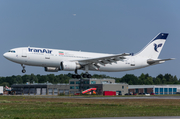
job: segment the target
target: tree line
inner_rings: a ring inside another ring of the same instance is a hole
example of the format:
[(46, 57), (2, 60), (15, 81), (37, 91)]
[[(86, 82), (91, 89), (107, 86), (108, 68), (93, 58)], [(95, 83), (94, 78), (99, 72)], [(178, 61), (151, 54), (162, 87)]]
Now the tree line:
[[(121, 78), (112, 77), (104, 75), (100, 75), (96, 74), (92, 75), (92, 78), (111, 78), (115, 79), (116, 83), (127, 83), (130, 85), (149, 85), (166, 84), (180, 84), (180, 79), (179, 79), (175, 76), (170, 75), (172, 74), (166, 74), (164, 75), (160, 74), (156, 77), (152, 77), (148, 75), (150, 74), (143, 74), (143, 73), (139, 76), (138, 77), (133, 74), (127, 74), (125, 75)], [(69, 79), (72, 79), (72, 74), (70, 73), (66, 74), (62, 74), (58, 75), (51, 74), (45, 75), (37, 75), (31, 74), (32, 75), (27, 75), (19, 76), (21, 75), (14, 76), (0, 77), (0, 86), (10, 86), (13, 84), (26, 84), (27, 82), (31, 83), (35, 82), (36, 83), (45, 83), (47, 82), (55, 84), (60, 83), (69, 83)]]

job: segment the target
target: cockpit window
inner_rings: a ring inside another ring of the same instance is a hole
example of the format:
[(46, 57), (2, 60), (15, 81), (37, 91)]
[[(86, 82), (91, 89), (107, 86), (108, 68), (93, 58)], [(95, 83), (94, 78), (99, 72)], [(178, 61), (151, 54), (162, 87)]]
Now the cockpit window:
[(15, 51), (13, 50), (11, 50), (7, 52), (15, 53)]

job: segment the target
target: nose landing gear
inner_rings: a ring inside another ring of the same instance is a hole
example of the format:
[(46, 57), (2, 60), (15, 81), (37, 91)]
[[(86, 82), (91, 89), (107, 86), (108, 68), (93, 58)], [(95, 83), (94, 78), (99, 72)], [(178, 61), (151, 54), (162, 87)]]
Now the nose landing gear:
[(26, 72), (25, 67), (22, 63), (21, 65), (23, 69), (22, 68), (22, 73), (25, 73)]

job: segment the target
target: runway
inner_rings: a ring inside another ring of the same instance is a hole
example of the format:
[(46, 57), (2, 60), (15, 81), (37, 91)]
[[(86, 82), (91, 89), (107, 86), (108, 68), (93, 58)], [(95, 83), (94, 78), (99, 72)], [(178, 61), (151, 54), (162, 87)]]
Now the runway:
[(94, 118), (75, 118), (78, 119), (180, 119), (180, 116), (155, 116), (153, 117), (108, 117)]
[(3, 95), (6, 96), (29, 96), (33, 97), (46, 98), (69, 98), (74, 99), (72, 98), (77, 99), (180, 99), (180, 95), (165, 96), (161, 95), (163, 96), (101, 96), (97, 97), (89, 96), (58, 96), (52, 95), (54, 96), (48, 95)]
[(118, 97), (114, 96), (115, 97), (110, 96), (112, 97), (107, 96), (99, 97), (83, 96), (40, 96), (38, 97), (49, 98), (68, 98), (83, 99), (180, 99), (180, 96), (133, 96), (127, 97), (129, 96), (122, 97), (124, 96), (120, 97), (116, 96)]

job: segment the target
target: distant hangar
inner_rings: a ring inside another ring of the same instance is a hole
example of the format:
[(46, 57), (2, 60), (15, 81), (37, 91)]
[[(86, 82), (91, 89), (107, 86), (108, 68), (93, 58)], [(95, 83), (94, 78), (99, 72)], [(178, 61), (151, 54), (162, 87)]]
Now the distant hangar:
[(148, 94), (154, 93), (155, 95), (170, 94), (177, 94), (175, 93), (180, 92), (180, 85), (129, 85), (128, 90), (129, 88), (129, 93), (135, 93), (139, 94), (144, 93), (150, 93)]

